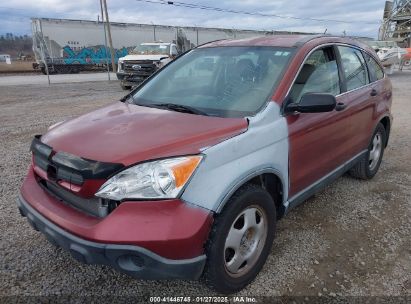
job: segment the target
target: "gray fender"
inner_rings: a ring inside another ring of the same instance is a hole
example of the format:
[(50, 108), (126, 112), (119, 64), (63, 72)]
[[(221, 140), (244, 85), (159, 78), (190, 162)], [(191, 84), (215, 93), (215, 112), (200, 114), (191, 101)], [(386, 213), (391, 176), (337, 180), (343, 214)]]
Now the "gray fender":
[(283, 205), (288, 195), (288, 155), (289, 149), (287, 124), (285, 118), (281, 116), (280, 108), (275, 102), (269, 102), (265, 109), (255, 116), (249, 118), (249, 126), (246, 132), (224, 141), (216, 145), (203, 150), (204, 158), (190, 181), (181, 198), (185, 201), (215, 212), (221, 211), (225, 204), (233, 193), (242, 185), (251, 178), (263, 173), (275, 173), (283, 183)]
[[(256, 169), (249, 172), (234, 182), (230, 190), (227, 192), (215, 211), (215, 212), (220, 213), (232, 195), (243, 185), (257, 176), (268, 173), (276, 175), (280, 180), (282, 184), (282, 188), (284, 188), (285, 183), (282, 178), (282, 176), (280, 172), (274, 168), (266, 168), (262, 167), (261, 169), (256, 168)], [(283, 206), (285, 202), (283, 201)]]

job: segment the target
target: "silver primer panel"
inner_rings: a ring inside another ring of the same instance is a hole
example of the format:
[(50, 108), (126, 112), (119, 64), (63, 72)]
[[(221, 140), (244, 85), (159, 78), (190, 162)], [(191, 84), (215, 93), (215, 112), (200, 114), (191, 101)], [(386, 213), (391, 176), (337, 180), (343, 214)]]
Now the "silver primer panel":
[(220, 212), (224, 205), (232, 194), (245, 182), (256, 175), (269, 172), (274, 173), (282, 180), (284, 203), (288, 195), (288, 157), (289, 151), (287, 122), (285, 118), (281, 116), (280, 108), (275, 102), (269, 102), (266, 108), (254, 117), (249, 117), (249, 127), (247, 131), (214, 146), (207, 148), (203, 151), (205, 158), (195, 173), (181, 198), (190, 203), (213, 211)]

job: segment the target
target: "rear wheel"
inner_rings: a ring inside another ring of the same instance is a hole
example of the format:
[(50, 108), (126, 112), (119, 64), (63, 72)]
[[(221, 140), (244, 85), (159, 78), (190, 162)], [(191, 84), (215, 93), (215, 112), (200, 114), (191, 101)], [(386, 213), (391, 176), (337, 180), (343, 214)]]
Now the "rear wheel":
[(253, 281), (263, 266), (271, 249), (275, 231), (276, 213), (275, 205), (269, 193), (263, 189), (255, 185), (246, 185), (236, 192), (227, 204), (226, 208), (217, 217), (214, 224), (207, 247), (207, 262), (204, 274), (205, 281), (210, 288), (222, 293), (232, 293), (240, 290)]
[(349, 172), (351, 176), (362, 179), (370, 179), (374, 177), (378, 170), (380, 166), (383, 156), (387, 138), (386, 135), (386, 131), (383, 125), (379, 123), (374, 133), (370, 144), (367, 152), (362, 158)]

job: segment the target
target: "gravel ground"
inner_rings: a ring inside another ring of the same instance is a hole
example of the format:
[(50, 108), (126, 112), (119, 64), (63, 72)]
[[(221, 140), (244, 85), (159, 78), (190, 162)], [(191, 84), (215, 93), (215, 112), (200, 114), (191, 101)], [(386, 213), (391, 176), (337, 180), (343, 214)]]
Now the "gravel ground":
[[(344, 176), (326, 189), (293, 211), (278, 224), (278, 233), (270, 256), (263, 270), (256, 281), (238, 295), (265, 296), (317, 296), (344, 297), (371, 296), (411, 296), (411, 152), (411, 114), (410, 93), (411, 71), (393, 74), (394, 100), (393, 111), (395, 118), (390, 141), (380, 171), (372, 181), (360, 181)], [(44, 133), (49, 125), (96, 108), (124, 95), (117, 82), (90, 82), (86, 83), (56, 84), (51, 86), (0, 86), (0, 169), (2, 173), (0, 177), (0, 296), (44, 296), (48, 295), (87, 296), (144, 296), (161, 296), (214, 295), (200, 282), (170, 281), (140, 281), (116, 272), (108, 267), (84, 265), (77, 262), (67, 253), (50, 245), (42, 235), (32, 229), (24, 218), (20, 217), (16, 207), (15, 200), (30, 160), (28, 150), (33, 134)]]
[[(66, 74), (50, 75), (50, 81), (52, 85), (57, 84), (69, 83), (88, 82), (107, 81), (108, 77), (107, 72), (83, 72), (79, 74)], [(27, 85), (48, 85), (48, 80), (47, 76), (42, 74), (34, 75), (27, 74), (25, 75), (11, 74), (3, 74), (0, 78), (0, 86), (21, 86), (22, 84)], [(110, 73), (110, 77), (113, 81), (113, 79), (117, 79), (115, 73)], [(38, 87), (36, 88), (41, 90), (43, 89)], [(101, 86), (104, 87), (104, 85)]]

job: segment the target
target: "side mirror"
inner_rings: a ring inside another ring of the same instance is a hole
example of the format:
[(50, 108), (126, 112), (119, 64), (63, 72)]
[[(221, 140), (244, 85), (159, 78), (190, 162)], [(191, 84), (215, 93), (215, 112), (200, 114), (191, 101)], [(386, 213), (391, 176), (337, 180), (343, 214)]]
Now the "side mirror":
[(171, 57), (177, 57), (178, 55), (178, 51), (176, 49), (172, 49), (171, 51), (171, 55), (170, 53)]
[(286, 106), (286, 113), (300, 112), (301, 113), (315, 113), (328, 112), (333, 111), (336, 107), (336, 98), (332, 94), (324, 93), (305, 93), (302, 97), (299, 103), (291, 103)]

